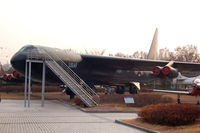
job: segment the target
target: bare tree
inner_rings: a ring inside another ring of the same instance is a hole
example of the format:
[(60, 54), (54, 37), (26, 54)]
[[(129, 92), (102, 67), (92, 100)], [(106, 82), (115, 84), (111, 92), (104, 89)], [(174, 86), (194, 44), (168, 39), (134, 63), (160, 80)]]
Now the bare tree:
[(182, 47), (178, 46), (177, 49), (176, 47), (174, 52), (169, 51), (169, 49), (168, 48), (164, 48), (159, 50), (159, 59), (162, 60), (173, 60), (177, 61), (190, 62), (200, 62), (200, 56), (198, 52), (197, 46), (191, 45), (186, 45)]
[(187, 46), (179, 47), (175, 48), (175, 60), (179, 61), (192, 62), (199, 62), (200, 60), (200, 54), (199, 56), (197, 46), (191, 45), (185, 45)]
[(95, 55), (104, 55), (106, 50), (107, 49), (102, 49), (104, 50), (94, 50), (90, 51), (86, 50), (85, 51), (86, 54)]
[(127, 57), (129, 56), (120, 52), (117, 53), (113, 56), (122, 57)]
[(136, 52), (135, 51), (131, 57), (134, 58), (143, 59), (147, 59), (147, 52), (139, 51), (141, 52), (137, 51)]
[[(198, 52), (197, 46), (193, 45), (186, 45), (182, 47), (178, 46), (173, 53), (172, 51), (171, 51), (167, 48), (163, 48), (159, 50), (159, 54), (158, 59), (163, 60), (172, 60), (176, 61), (191, 62), (200, 62), (200, 54)], [(109, 54), (109, 56), (114, 56), (128, 58), (134, 58), (143, 59), (147, 59), (147, 52), (139, 51), (137, 51), (130, 55), (119, 52), (113, 55), (114, 54)], [(103, 55), (105, 53), (105, 49), (101, 51), (89, 51), (85, 50), (85, 53), (88, 54), (99, 55)]]
[(163, 48), (159, 50), (159, 57), (157, 57), (161, 60), (175, 60), (175, 56), (174, 52), (170, 52), (168, 48)]

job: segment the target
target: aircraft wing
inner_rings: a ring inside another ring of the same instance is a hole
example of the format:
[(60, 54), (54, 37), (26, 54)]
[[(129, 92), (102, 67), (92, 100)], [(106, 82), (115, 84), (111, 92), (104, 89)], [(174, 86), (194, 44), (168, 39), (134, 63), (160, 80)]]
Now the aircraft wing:
[[(87, 55), (81, 55), (81, 56), (85, 61), (90, 63), (90, 65), (97, 67), (102, 67), (102, 66), (113, 69), (131, 70), (138, 71), (152, 71), (152, 69), (156, 66), (164, 66), (168, 64), (170, 62), (168, 61), (155, 60), (139, 59), (126, 58), (116, 57), (105, 56)], [(186, 71), (200, 71), (200, 63), (179, 62), (177, 62), (175, 61), (173, 65), (173, 67), (178, 69), (179, 72)]]
[(177, 81), (182, 81), (187, 79), (189, 78), (177, 78)]
[(177, 94), (183, 94), (188, 95), (190, 93), (187, 91), (180, 91), (166, 90), (160, 90), (154, 89), (151, 91), (158, 92), (170, 93)]

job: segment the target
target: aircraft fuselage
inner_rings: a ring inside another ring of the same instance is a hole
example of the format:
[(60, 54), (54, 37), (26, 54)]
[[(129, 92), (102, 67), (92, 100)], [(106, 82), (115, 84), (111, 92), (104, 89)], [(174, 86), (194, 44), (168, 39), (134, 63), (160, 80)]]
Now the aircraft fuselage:
[[(112, 60), (112, 57), (106, 60), (103, 58), (106, 56), (98, 57), (100, 56), (90, 55), (78, 55), (75, 53), (67, 53), (62, 51), (64, 50), (56, 49), (56, 51), (62, 60), (78, 75), (87, 83), (89, 83), (101, 85), (109, 85), (124, 84), (132, 82), (143, 81), (148, 81), (149, 79), (154, 80), (152, 79), (156, 78), (152, 73), (151, 71), (135, 71), (134, 67), (134, 63), (131, 68), (130, 62), (122, 62), (118, 61), (118, 62)], [(25, 62), (30, 51), (40, 46), (27, 45), (20, 50), (12, 57), (11, 62), (12, 65), (16, 70), (24, 75), (25, 73)], [(42, 64), (38, 63), (32, 63), (32, 79), (36, 81), (41, 81), (42, 73)], [(53, 83), (51, 82), (61, 83), (60, 79), (56, 77), (54, 73), (48, 68), (46, 70), (46, 82)], [(54, 50), (53, 48), (43, 47), (42, 48), (52, 51)], [(119, 63), (124, 63), (119, 65), (121, 66), (125, 65), (122, 69), (122, 67), (118, 67)]]

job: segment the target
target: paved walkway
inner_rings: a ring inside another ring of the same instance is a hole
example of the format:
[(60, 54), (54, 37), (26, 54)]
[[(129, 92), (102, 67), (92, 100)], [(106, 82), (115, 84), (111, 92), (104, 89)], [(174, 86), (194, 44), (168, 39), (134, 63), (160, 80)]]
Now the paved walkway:
[(23, 100), (2, 100), (0, 104), (0, 133), (120, 133), (124, 132), (129, 133), (142, 132), (142, 131), (115, 123), (114, 124), (114, 120), (119, 119), (134, 118), (138, 116), (133, 113), (86, 113), (79, 110), (69, 105), (53, 100), (46, 100), (44, 108), (40, 107), (40, 100), (31, 100), (31, 108), (23, 108)]

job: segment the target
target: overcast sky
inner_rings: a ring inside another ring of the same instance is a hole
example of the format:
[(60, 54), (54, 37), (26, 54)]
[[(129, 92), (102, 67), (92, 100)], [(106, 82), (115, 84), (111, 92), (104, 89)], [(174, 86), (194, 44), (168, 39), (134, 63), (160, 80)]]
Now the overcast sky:
[(8, 47), (12, 54), (24, 45), (29, 44), (50, 46), (51, 47), (76, 49), (79, 51), (86, 49), (92, 50), (94, 49), (99, 50), (106, 49), (106, 53), (113, 53), (120, 52), (130, 54), (136, 51), (148, 51), (156, 28), (156, 26), (159, 30), (159, 48), (167, 47), (172, 51), (175, 47), (190, 44), (200, 47), (200, 1), (196, 0), (117, 0), (69, 0), (71, 1), (63, 0), (0, 0), (0, 47)]

